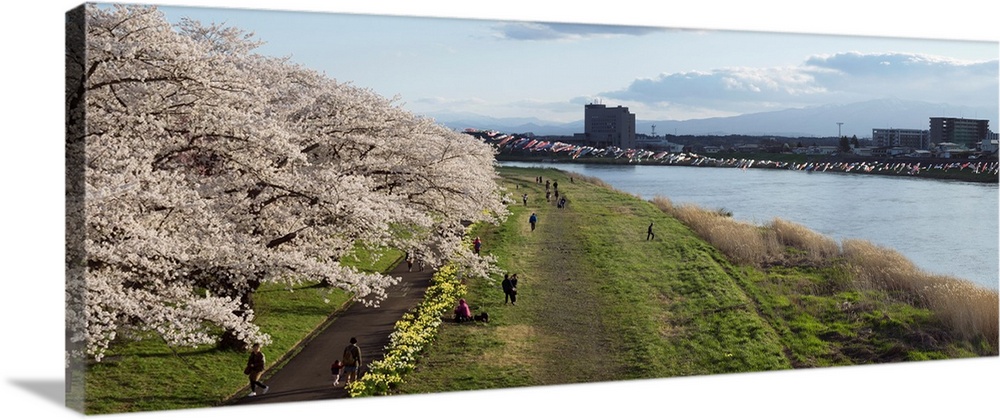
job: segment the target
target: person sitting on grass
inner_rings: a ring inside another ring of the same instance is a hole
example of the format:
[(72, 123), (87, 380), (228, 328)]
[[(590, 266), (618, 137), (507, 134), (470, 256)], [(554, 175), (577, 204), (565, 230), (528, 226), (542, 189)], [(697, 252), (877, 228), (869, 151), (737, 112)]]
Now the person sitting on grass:
[(454, 320), (459, 323), (472, 320), (471, 310), (464, 298), (459, 300), (459, 303), (457, 307), (454, 312), (455, 316)]

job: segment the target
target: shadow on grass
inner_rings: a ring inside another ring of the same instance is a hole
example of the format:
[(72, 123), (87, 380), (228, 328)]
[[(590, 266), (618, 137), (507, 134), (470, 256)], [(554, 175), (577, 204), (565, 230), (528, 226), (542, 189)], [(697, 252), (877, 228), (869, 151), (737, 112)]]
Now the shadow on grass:
[[(201, 349), (184, 348), (174, 352), (167, 349), (160, 351), (138, 351), (127, 354), (127, 357), (159, 357), (178, 356), (182, 357), (207, 354), (222, 352), (238, 352), (235, 350), (229, 350), (221, 349), (215, 346), (207, 346)], [(108, 355), (100, 362), (94, 362), (90, 365), (114, 366), (126, 356), (120, 355)]]
[(101, 396), (100, 401), (100, 406), (95, 405), (92, 409), (100, 411), (90, 414), (116, 414), (120, 411), (107, 411), (111, 407), (126, 407), (122, 413), (132, 413), (158, 411), (169, 411), (189, 409), (217, 407), (222, 405), (223, 401), (219, 398), (200, 396), (152, 395), (147, 395), (140, 397), (121, 397)]

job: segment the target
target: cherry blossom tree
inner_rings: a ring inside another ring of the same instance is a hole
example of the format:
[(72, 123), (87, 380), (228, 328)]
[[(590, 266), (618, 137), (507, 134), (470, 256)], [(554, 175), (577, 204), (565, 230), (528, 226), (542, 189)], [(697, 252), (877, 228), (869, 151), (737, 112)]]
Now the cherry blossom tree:
[(87, 6), (82, 34), (83, 54), (67, 53), (67, 323), (70, 342), (84, 344), (80, 352), (99, 360), (113, 340), (155, 333), (172, 345), (240, 344), (270, 340), (254, 323), (252, 294), (262, 283), (319, 280), (350, 291), (364, 304), (377, 305), (397, 279), (379, 274), (365, 274), (338, 262), (356, 246), (395, 247), (419, 255), (432, 266), (455, 260), (468, 275), (484, 276), (493, 271), (493, 261), (474, 255), (462, 244), (463, 222), (496, 222), (507, 215), (501, 190), (495, 181), (493, 148), (404, 111), (395, 101), (279, 59), (256, 54), (254, 36), (240, 30), (186, 20), (173, 28), (154, 6)]

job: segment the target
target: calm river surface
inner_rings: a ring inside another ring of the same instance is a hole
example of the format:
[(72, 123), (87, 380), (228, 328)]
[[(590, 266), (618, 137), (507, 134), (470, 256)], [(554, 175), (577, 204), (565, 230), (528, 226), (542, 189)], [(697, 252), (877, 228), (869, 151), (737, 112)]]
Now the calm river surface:
[(898, 251), (926, 272), (963, 278), (993, 289), (998, 289), (998, 272), (1000, 268), (998, 244), (998, 185), (937, 180), (841, 173), (808, 173), (803, 171), (669, 166), (647, 166), (552, 163), (502, 162), (503, 166), (532, 167), (550, 167), (599, 178), (618, 189), (648, 199), (658, 196), (668, 197), (675, 205), (690, 203), (706, 209), (727, 209), (738, 220), (764, 224), (778, 218), (800, 224), (834, 239), (862, 239)]

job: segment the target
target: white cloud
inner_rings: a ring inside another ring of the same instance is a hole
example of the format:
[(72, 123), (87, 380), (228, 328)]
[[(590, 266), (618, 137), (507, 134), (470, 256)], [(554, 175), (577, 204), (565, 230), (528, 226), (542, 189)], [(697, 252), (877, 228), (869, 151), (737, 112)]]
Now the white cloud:
[(717, 114), (752, 112), (835, 103), (842, 103), (885, 97), (975, 106), (998, 104), (998, 61), (969, 62), (924, 55), (899, 53), (865, 54), (851, 52), (831, 55), (810, 57), (799, 66), (762, 68), (744, 67), (662, 74), (654, 78), (637, 79), (623, 89), (599, 94), (605, 97), (623, 101), (633, 101), (651, 108), (717, 109)]
[(803, 70), (813, 76), (818, 84), (834, 92), (857, 94), (870, 93), (874, 96), (891, 96), (908, 99), (976, 106), (996, 105), (998, 101), (998, 61), (970, 62), (926, 55), (899, 53), (866, 54), (854, 53), (842, 53), (830, 56), (815, 56), (807, 60)]

